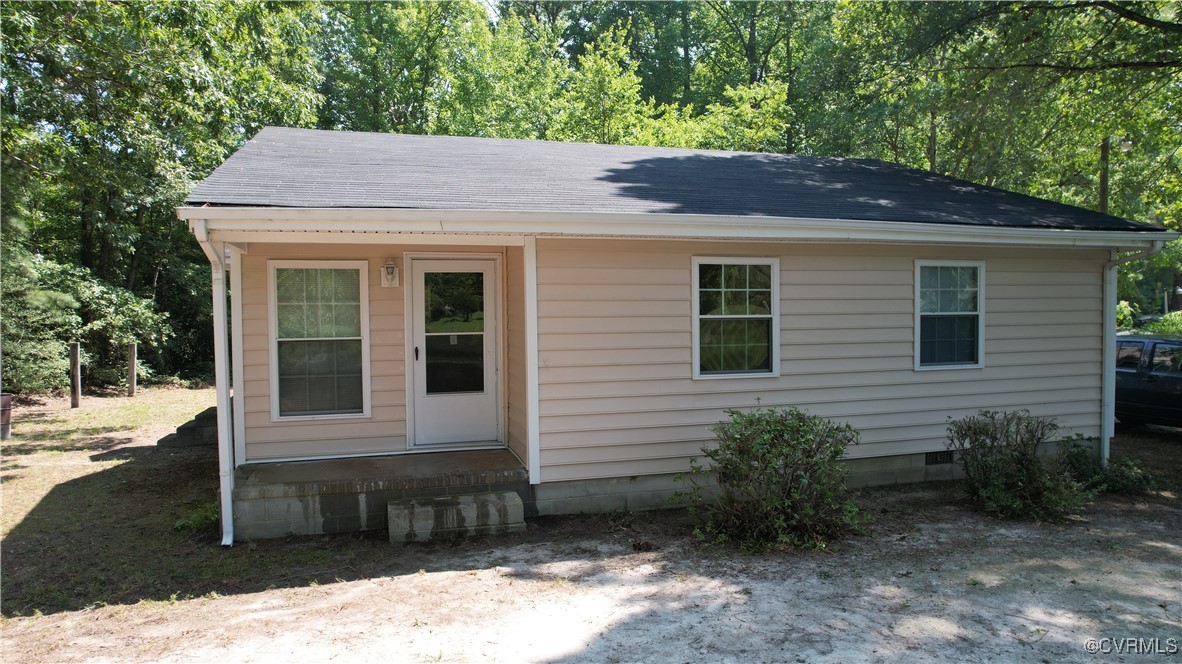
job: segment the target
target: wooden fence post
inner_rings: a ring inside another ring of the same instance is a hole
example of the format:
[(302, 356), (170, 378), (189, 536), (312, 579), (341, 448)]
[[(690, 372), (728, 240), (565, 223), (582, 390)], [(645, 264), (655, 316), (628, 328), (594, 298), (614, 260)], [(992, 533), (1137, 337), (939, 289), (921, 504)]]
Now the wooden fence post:
[(80, 350), (80, 343), (73, 341), (70, 345), (70, 365), (71, 387), (71, 408), (78, 408), (80, 405), (81, 393), (81, 373)]
[(128, 396), (133, 397), (136, 395), (137, 387), (137, 343), (133, 342), (128, 345)]

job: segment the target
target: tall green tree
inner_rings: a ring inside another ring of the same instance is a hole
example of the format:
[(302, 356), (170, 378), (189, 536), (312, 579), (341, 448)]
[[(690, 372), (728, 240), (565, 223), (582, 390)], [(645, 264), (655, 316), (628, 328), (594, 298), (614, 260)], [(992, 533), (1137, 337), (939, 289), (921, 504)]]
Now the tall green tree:
[(554, 136), (562, 140), (611, 144), (632, 143), (643, 126), (649, 110), (640, 97), (641, 81), (636, 72), (636, 64), (630, 60), (625, 38), (625, 31), (622, 27), (606, 32), (578, 58), (578, 66), (561, 101), (561, 112)]
[(430, 132), (440, 134), (529, 139), (549, 139), (557, 119), (562, 88), (572, 73), (559, 52), (558, 36), (550, 26), (534, 18), (510, 15), (503, 17), (493, 26), (474, 21), (467, 40), (451, 52), (442, 80), (438, 114), (432, 120)]
[(329, 129), (422, 134), (427, 132), (437, 112), (439, 88), (448, 76), (453, 53), (465, 47), (465, 40), (483, 40), (488, 18), (482, 7), (473, 2), (453, 1), (431, 2), (400, 1), (396, 2), (336, 2), (325, 5), (323, 12), (323, 39), (320, 52), (322, 79), (319, 89), (325, 100), (320, 110), (319, 127)]
[(311, 125), (318, 100), (312, 41), (317, 24), (314, 5), (219, 2), (96, 2), (6, 3), (0, 6), (0, 25), (6, 41), (0, 63), (2, 116), (0, 136), (4, 198), (2, 208), (4, 239), (57, 262), (77, 265), (102, 283), (133, 290), (172, 312), (177, 326), (201, 331), (190, 348), (175, 346), (152, 359), (169, 370), (208, 354), (208, 319), (186, 317), (203, 311), (191, 298), (208, 299), (208, 291), (193, 293), (192, 271), (202, 258), (174, 211), (194, 181), (200, 179), (263, 124)]

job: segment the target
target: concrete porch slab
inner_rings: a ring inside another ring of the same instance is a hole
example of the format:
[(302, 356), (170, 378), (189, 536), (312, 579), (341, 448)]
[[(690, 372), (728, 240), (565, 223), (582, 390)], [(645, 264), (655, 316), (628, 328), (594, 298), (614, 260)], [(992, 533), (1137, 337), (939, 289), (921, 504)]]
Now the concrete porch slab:
[(521, 497), (527, 515), (536, 512), (527, 470), (509, 450), (465, 450), (387, 456), (252, 464), (237, 468), (233, 496), (236, 539), (264, 539), (289, 535), (352, 532), (387, 527), (387, 505), (391, 500), (512, 491)]

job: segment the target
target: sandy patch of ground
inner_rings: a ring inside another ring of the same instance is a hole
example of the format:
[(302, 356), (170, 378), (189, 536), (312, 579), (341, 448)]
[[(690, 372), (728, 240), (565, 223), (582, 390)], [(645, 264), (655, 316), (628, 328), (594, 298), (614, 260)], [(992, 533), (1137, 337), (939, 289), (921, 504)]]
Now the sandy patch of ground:
[[(450, 543), (390, 546), (379, 532), (366, 536), (292, 538), (220, 549), (215, 530), (189, 532), (172, 525), (216, 496), (217, 458), (211, 449), (170, 450), (153, 447), (154, 440), (208, 404), (210, 391), (150, 391), (133, 399), (115, 399), (74, 411), (56, 402), (21, 411), (17, 436), (3, 447), (0, 579), (3, 662), (411, 661), (486, 662), (696, 662), (1003, 661), (1014, 662), (1179, 661), (1182, 644), (1182, 501), (1177, 496), (1182, 438), (1178, 430), (1149, 429), (1118, 439), (1118, 451), (1148, 460), (1168, 476), (1171, 490), (1145, 499), (1104, 497), (1065, 524), (998, 522), (965, 506), (956, 484), (917, 485), (860, 492), (857, 500), (875, 518), (867, 532), (820, 552), (784, 551), (755, 556), (700, 547), (685, 512), (538, 519), (524, 533)], [(1088, 653), (1089, 638), (1103, 651)]]
[[(346, 582), (325, 578), (314, 585), (178, 601), (152, 601), (4, 621), (5, 661), (352, 661), (356, 659), (395, 661), (802, 661), (1119, 661), (1115, 639), (1143, 639), (1133, 646), (1161, 650), (1160, 661), (1176, 661), (1182, 642), (1182, 512), (1176, 499), (1104, 499), (1070, 524), (1048, 525), (997, 522), (966, 509), (941, 486), (880, 490), (863, 494), (863, 502), (876, 506), (877, 518), (868, 535), (840, 544), (837, 551), (752, 556), (703, 550), (692, 540), (681, 513), (542, 520), (521, 536), (389, 549), (390, 562), (408, 571)], [(1100, 644), (1113, 653), (1094, 656), (1084, 649), (1088, 639), (1112, 639)], [(651, 541), (657, 550), (637, 553), (632, 543)]]

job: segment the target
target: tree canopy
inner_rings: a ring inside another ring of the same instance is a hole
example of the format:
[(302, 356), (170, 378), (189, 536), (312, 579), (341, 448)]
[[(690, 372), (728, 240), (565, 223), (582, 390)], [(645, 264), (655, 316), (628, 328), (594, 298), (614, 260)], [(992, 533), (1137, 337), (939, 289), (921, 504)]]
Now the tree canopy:
[[(96, 1), (0, 4), (0, 93), (5, 385), (15, 389), (51, 388), (56, 381), (20, 379), (22, 358), (57, 352), (43, 344), (77, 338), (84, 324), (94, 336), (104, 312), (87, 309), (60, 275), (124, 296), (157, 319), (138, 321), (145, 361), (161, 375), (198, 374), (209, 370), (209, 267), (173, 210), (192, 186), (263, 125), (654, 145), (879, 158), (1144, 221), (1182, 229), (1182, 6), (1169, 2), (1100, 1), (919, 3), (905, 2), (552, 2), (234, 2), (226, 0), (130, 2)], [(1182, 286), (1177, 247), (1151, 262), (1134, 266), (1122, 278), (1122, 296), (1148, 313), (1162, 302), (1161, 291)], [(18, 311), (39, 312), (41, 323), (17, 332)], [(1107, 200), (1101, 200), (1101, 170), (1107, 170)], [(114, 361), (95, 350), (94, 367)]]

